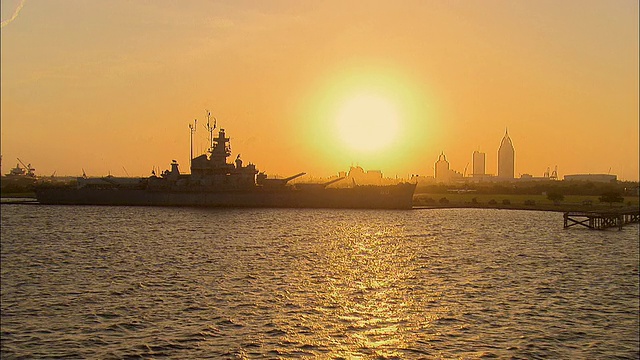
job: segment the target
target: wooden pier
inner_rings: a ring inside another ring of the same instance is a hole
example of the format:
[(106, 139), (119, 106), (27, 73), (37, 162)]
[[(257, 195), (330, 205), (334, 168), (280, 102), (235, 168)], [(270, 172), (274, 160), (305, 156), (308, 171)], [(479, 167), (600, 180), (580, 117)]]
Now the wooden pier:
[(564, 228), (568, 228), (576, 225), (580, 225), (591, 229), (602, 230), (615, 227), (621, 230), (623, 226), (632, 223), (638, 223), (640, 220), (640, 209), (632, 209), (634, 210), (629, 210), (606, 212), (564, 212)]

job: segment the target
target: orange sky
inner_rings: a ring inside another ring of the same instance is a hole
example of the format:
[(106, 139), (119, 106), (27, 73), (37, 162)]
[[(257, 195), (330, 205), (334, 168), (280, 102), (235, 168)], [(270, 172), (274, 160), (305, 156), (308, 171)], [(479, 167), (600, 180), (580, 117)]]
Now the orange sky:
[[(2, 173), (8, 172), (18, 158), (35, 166), (38, 175), (80, 175), (83, 168), (89, 175), (148, 176), (153, 166), (165, 169), (173, 158), (179, 161), (183, 172), (188, 171), (189, 123), (197, 117), (196, 152), (205, 148), (205, 109), (209, 109), (232, 139), (232, 151), (268, 174), (286, 176), (303, 171), (316, 176), (329, 176), (354, 164), (383, 171), (385, 176), (432, 175), (437, 156), (444, 151), (453, 169), (462, 172), (476, 149), (487, 153), (487, 172), (496, 174), (497, 150), (506, 127), (516, 148), (516, 176), (527, 173), (538, 177), (557, 164), (559, 174), (611, 172), (624, 180), (638, 181), (638, 2), (630, 0), (598, 1), (401, 1), (118, 1), (84, 0), (2, 1), (1, 45), (1, 133)], [(340, 104), (356, 94), (372, 91), (385, 98), (398, 110), (399, 134), (389, 147), (379, 151), (353, 152), (336, 133), (335, 119)]]

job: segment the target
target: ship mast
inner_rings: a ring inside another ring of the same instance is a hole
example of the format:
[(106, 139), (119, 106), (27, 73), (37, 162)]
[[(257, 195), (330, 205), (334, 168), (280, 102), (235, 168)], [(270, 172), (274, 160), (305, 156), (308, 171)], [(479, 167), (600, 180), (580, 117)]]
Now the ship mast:
[(197, 123), (197, 119), (194, 119), (194, 124), (189, 124), (190, 132), (190, 162), (193, 158), (193, 136), (196, 130)]

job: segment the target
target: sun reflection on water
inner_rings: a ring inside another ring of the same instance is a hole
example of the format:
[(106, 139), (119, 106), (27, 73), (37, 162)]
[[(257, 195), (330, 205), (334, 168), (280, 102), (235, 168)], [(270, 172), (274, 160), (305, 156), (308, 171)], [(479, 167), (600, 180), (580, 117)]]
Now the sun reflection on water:
[[(403, 231), (401, 226), (382, 226), (364, 223), (336, 225), (328, 237), (323, 254), (316, 261), (315, 266), (322, 269), (325, 277), (307, 285), (315, 288), (315, 294), (308, 301), (316, 302), (313, 316), (305, 319), (313, 330), (313, 337), (325, 339), (324, 347), (331, 350), (327, 356), (334, 358), (383, 357), (401, 357), (415, 343), (417, 335), (434, 320), (421, 314), (429, 313), (419, 309), (412, 292), (412, 279), (415, 275), (413, 254), (408, 254), (397, 240), (397, 236)], [(306, 335), (299, 332), (290, 341), (304, 343)], [(313, 325), (315, 319), (320, 323), (333, 325), (318, 328)]]

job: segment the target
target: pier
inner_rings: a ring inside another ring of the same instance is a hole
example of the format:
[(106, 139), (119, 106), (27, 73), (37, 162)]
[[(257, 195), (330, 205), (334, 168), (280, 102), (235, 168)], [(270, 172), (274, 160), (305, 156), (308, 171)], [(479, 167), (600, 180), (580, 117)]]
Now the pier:
[(574, 226), (579, 225), (592, 229), (601, 230), (617, 227), (620, 231), (624, 225), (640, 222), (640, 209), (635, 209), (631, 210), (626, 210), (607, 212), (564, 212), (564, 229)]

